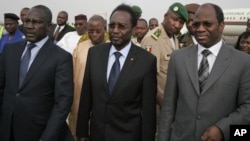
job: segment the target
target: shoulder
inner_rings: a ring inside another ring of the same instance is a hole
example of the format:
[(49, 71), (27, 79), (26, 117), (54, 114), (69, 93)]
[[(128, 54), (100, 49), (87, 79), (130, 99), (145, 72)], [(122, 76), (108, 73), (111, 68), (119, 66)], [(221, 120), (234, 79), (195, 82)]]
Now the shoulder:
[(70, 25), (66, 24), (65, 27), (67, 29), (70, 31), (75, 31), (75, 28), (71, 27)]

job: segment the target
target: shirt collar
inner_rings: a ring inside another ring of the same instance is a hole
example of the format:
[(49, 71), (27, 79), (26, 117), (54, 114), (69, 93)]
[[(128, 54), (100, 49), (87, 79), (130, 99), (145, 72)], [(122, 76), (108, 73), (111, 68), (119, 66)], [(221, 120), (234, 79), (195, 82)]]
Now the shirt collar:
[(201, 55), (201, 52), (206, 49), (210, 51), (213, 55), (217, 56), (223, 43), (221, 39), (219, 42), (208, 48), (203, 47), (202, 45), (198, 43), (198, 55)]
[(122, 56), (126, 57), (127, 56), (129, 51), (131, 47), (131, 42), (129, 42), (124, 48), (119, 51), (113, 46), (115, 45), (112, 45), (110, 51), (109, 56), (113, 55), (115, 51), (116, 53), (117, 51), (121, 53), (122, 55)]
[[(35, 43), (38, 48), (41, 48), (45, 43), (48, 39), (48, 36), (46, 36), (46, 37), (39, 41)], [(32, 43), (28, 41), (27, 44), (28, 44)]]

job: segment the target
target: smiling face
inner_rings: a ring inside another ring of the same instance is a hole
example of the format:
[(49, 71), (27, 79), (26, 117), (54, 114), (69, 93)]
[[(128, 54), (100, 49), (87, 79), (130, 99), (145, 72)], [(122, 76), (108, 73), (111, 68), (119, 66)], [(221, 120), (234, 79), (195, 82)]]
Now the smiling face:
[(26, 37), (27, 40), (34, 43), (41, 40), (47, 36), (50, 28), (51, 27), (51, 23), (49, 23), (49, 21), (46, 17), (46, 16), (45, 12), (40, 9), (36, 8), (32, 8), (28, 13), (28, 14), (24, 21), (24, 33)]
[(132, 32), (132, 28), (131, 17), (129, 13), (124, 11), (117, 11), (115, 12), (114, 12), (110, 19), (109, 30), (109, 34), (110, 40), (115, 47), (119, 50), (125, 47), (131, 40)]
[(196, 39), (198, 43), (207, 48), (208, 48), (219, 42), (221, 39), (222, 34), (224, 27), (224, 22), (219, 23), (216, 16), (216, 12), (213, 6), (209, 4), (205, 4), (200, 7), (196, 13), (195, 17), (194, 18), (193, 28)]

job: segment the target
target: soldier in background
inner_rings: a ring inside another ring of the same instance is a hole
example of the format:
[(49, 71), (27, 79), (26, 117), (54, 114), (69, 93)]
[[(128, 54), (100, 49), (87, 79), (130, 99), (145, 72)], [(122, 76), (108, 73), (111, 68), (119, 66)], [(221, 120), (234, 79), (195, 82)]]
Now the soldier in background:
[(149, 30), (153, 30), (154, 28), (159, 26), (158, 21), (156, 18), (151, 18), (149, 21)]
[(131, 41), (135, 44), (139, 46), (141, 46), (141, 42), (145, 35), (147, 34), (148, 30), (148, 24), (146, 20), (144, 19), (139, 19), (137, 22), (137, 24), (135, 28), (135, 33), (136, 37), (132, 38)]
[(194, 15), (196, 11), (199, 7), (201, 5), (194, 3), (189, 4), (185, 5), (186, 8), (188, 12), (188, 22), (186, 23), (186, 27), (188, 31), (187, 32), (183, 34), (178, 37), (180, 44), (180, 48), (190, 46), (196, 44), (197, 44), (197, 42), (194, 36), (194, 33), (192, 25), (193, 23)]
[(179, 49), (179, 43), (176, 35), (179, 33), (183, 26), (185, 22), (187, 22), (188, 18), (188, 14), (186, 8), (180, 3), (173, 3), (169, 8), (167, 12), (165, 13), (163, 22), (157, 27), (153, 30), (149, 31), (142, 41), (141, 46), (142, 47), (149, 51), (157, 57), (157, 85), (158, 83), (157, 90), (157, 103), (160, 107), (161, 105), (166, 81), (167, 73), (167, 68), (171, 53), (175, 50)]

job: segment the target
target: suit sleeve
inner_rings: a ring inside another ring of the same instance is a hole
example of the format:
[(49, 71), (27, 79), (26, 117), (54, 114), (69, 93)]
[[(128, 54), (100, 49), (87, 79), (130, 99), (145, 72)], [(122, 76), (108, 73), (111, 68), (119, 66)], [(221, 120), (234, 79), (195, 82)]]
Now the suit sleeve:
[(91, 85), (90, 72), (91, 74), (90, 65), (91, 57), (90, 57), (92, 53), (91, 54), (91, 49), (90, 49), (88, 54), (86, 66), (85, 71), (84, 78), (82, 86), (82, 90), (80, 98), (79, 108), (77, 120), (76, 135), (79, 138), (88, 137), (89, 135), (89, 122), (91, 109), (92, 101)]
[(230, 130), (229, 129), (230, 125), (237, 125), (242, 124), (242, 125), (246, 124), (250, 124), (250, 101), (250, 62), (249, 55), (247, 61), (247, 62), (241, 74), (242, 74), (240, 79), (238, 92), (237, 97), (237, 108), (231, 113), (226, 117), (220, 120), (216, 123), (214, 124), (217, 126), (221, 129), (224, 135), (224, 139), (227, 140), (229, 140), (230, 134)]
[(41, 137), (41, 139), (45, 141), (49, 141), (57, 139), (62, 133), (66, 123), (66, 119), (71, 107), (73, 94), (73, 68), (72, 57), (68, 52), (67, 55), (61, 56), (60, 55), (61, 58), (57, 60), (60, 60), (56, 67), (55, 74), (54, 95), (55, 99), (54, 106), (52, 110), (51, 114), (46, 127)]
[(164, 92), (164, 96), (161, 111), (159, 124), (158, 137), (158, 141), (169, 141), (170, 134), (171, 128), (171, 124), (173, 123), (175, 114), (177, 99), (177, 83), (175, 67), (175, 53), (173, 53), (170, 60), (168, 70), (168, 75), (166, 84)]
[(156, 95), (157, 89), (156, 70), (156, 59), (154, 56), (153, 62), (152, 60), (148, 70), (146, 71), (143, 83), (142, 94), (142, 136), (141, 141), (151, 141), (155, 140), (156, 122)]
[(3, 101), (4, 89), (5, 75), (4, 67), (5, 69), (4, 64), (4, 54), (2, 53), (0, 53), (0, 120), (1, 122), (2, 112), (2, 105)]

